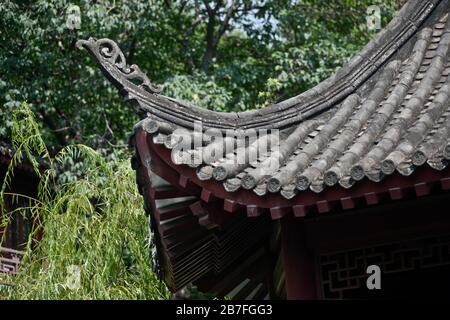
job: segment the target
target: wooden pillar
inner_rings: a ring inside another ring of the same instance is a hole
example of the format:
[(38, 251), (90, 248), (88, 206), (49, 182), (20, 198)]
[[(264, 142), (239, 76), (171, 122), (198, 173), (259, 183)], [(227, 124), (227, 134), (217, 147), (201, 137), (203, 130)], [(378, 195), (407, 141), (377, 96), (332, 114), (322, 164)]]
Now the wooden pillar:
[(314, 299), (318, 299), (318, 294), (317, 289), (315, 260), (313, 255), (307, 248), (305, 236), (303, 219), (296, 218), (291, 215), (286, 215), (281, 221), (281, 247), (283, 258), (283, 262), (285, 274), (285, 284), (287, 300)]

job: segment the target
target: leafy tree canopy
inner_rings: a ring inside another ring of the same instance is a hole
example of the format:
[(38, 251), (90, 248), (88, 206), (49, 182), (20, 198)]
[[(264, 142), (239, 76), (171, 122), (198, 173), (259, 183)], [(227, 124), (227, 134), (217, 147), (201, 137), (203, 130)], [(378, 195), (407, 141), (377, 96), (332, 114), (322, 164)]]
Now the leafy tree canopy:
[[(383, 27), (390, 19), (403, 1), (349, 0), (132, 0), (127, 1), (107, 0), (45, 0), (5, 0), (0, 3), (0, 66), (0, 139), (8, 141), (12, 124), (9, 115), (23, 101), (27, 100), (37, 117), (46, 142), (56, 151), (71, 143), (83, 143), (107, 152), (123, 146), (136, 118), (111, 85), (101, 75), (85, 53), (75, 49), (75, 42), (79, 39), (108, 37), (118, 42), (130, 63), (138, 64), (154, 82), (163, 84), (165, 94), (191, 101), (201, 107), (224, 111), (237, 111), (260, 107), (272, 102), (297, 94), (326, 78), (363, 46), (376, 33), (367, 29), (366, 14), (369, 5), (379, 4)], [(69, 18), (78, 12), (81, 20), (79, 25), (70, 24)]]

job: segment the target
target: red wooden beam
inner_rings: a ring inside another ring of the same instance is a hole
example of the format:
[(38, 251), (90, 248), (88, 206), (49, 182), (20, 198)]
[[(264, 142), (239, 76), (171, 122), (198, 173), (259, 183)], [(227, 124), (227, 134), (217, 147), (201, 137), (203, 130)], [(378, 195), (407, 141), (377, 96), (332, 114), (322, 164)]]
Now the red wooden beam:
[(356, 205), (354, 199), (351, 197), (343, 197), (345, 198), (341, 198), (340, 203), (341, 201), (341, 205), (344, 210), (353, 209), (354, 209)]
[(323, 201), (318, 201), (316, 205), (317, 205), (317, 209), (319, 213), (327, 213), (331, 210), (331, 206), (330, 202), (326, 200), (321, 200)]
[(430, 194), (431, 190), (431, 188), (429, 184), (425, 182), (421, 182), (423, 183), (418, 183), (414, 185), (414, 189), (416, 194), (416, 196), (421, 197)]
[(286, 215), (281, 221), (281, 244), (282, 256), (285, 274), (285, 283), (287, 298), (291, 300), (308, 299), (318, 299), (316, 283), (316, 271), (314, 255), (308, 250), (305, 235), (304, 220), (296, 219), (291, 215)]
[[(218, 199), (228, 200), (224, 205), (228, 211), (234, 212), (240, 206), (254, 205), (262, 208), (269, 209), (274, 207), (285, 208), (292, 208), (299, 206), (294, 211), (295, 216), (302, 216), (306, 214), (299, 208), (307, 208), (311, 206), (316, 206), (319, 212), (331, 212), (332, 206), (340, 202), (343, 209), (353, 209), (352, 201), (359, 199), (365, 199), (368, 205), (378, 204), (385, 201), (385, 197), (379, 197), (384, 194), (390, 195), (392, 199), (402, 199), (406, 194), (407, 189), (412, 189), (417, 183), (427, 183), (433, 192), (433, 185), (440, 182), (443, 190), (450, 190), (450, 181), (441, 179), (450, 178), (450, 167), (440, 171), (435, 170), (427, 166), (418, 167), (413, 175), (406, 177), (396, 173), (386, 177), (380, 182), (375, 182), (365, 179), (355, 184), (352, 188), (347, 189), (337, 186), (326, 188), (320, 195), (309, 190), (300, 193), (292, 199), (286, 199), (278, 193), (270, 193), (262, 197), (258, 196), (251, 190), (240, 189), (232, 193), (226, 191), (221, 183), (214, 180), (200, 181), (196, 175), (195, 170), (184, 165), (176, 165), (171, 162), (170, 151), (164, 145), (153, 144), (152, 139), (147, 138), (146, 144), (136, 144), (142, 159), (142, 152), (150, 152), (152, 157), (152, 171), (159, 175), (168, 181), (183, 188), (186, 184), (186, 192), (201, 198), (202, 189), (209, 190), (203, 195), (206, 199), (212, 196)], [(191, 186), (198, 186), (197, 190)], [(175, 181), (170, 179), (176, 177)]]
[(238, 203), (234, 201), (229, 199), (225, 199), (224, 202), (224, 210), (228, 212), (233, 213), (239, 210), (241, 207)]
[(250, 217), (257, 217), (261, 215), (262, 213), (262, 209), (259, 207), (255, 205), (248, 205), (247, 208), (247, 216)]
[(363, 195), (365, 199), (367, 204), (370, 205), (374, 205), (379, 203), (380, 201), (379, 195), (377, 193), (373, 192), (369, 192)]
[(294, 205), (293, 208), (294, 216), (297, 217), (303, 217), (307, 215), (311, 210), (311, 208), (304, 205), (300, 205), (300, 204), (298, 205)]
[(272, 207), (271, 209), (270, 207), (270, 212), (272, 219), (277, 220), (275, 219), (279, 219), (285, 216), (290, 210), (290, 208), (284, 208), (276, 207)]
[(183, 191), (170, 186), (166, 187), (161, 187), (151, 188), (150, 194), (151, 198), (156, 200), (161, 199), (166, 199), (180, 197), (186, 196), (187, 194)]
[(202, 201), (197, 201), (190, 205), (189, 207), (192, 213), (197, 217), (201, 217), (208, 214), (208, 213), (204, 208), (202, 205)]
[(200, 198), (204, 201), (208, 203), (209, 202), (213, 201), (217, 199), (213, 194), (212, 192), (208, 190), (203, 188), (201, 192), (201, 194)]
[(189, 182), (189, 178), (188, 177), (184, 175), (180, 175), (179, 180), (179, 185), (183, 188), (187, 188)]
[(440, 179), (442, 189), (445, 190), (450, 190), (450, 178), (444, 178)]
[(376, 207), (356, 208), (352, 214), (344, 215), (331, 219), (310, 219), (305, 221), (307, 232), (308, 245), (318, 251), (337, 251), (355, 248), (355, 243), (362, 247), (367, 246), (416, 237), (419, 235), (448, 234), (450, 227), (450, 217), (447, 206), (450, 198), (450, 194), (442, 194), (412, 199), (408, 201), (383, 203)]
[(403, 199), (405, 195), (405, 191), (404, 189), (399, 187), (394, 187), (396, 188), (389, 188), (389, 194), (392, 200), (398, 200)]

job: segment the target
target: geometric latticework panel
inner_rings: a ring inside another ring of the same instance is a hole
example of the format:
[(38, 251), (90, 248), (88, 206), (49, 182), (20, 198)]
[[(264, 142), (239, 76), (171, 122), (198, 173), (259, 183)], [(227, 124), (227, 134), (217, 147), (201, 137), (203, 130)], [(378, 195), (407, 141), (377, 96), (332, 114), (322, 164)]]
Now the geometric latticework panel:
[[(423, 238), (386, 244), (340, 252), (327, 253), (319, 255), (320, 282), (323, 299), (343, 299), (351, 297), (369, 297), (366, 282), (369, 275), (365, 272), (369, 265), (376, 265), (380, 267), (382, 280), (382, 290), (377, 290), (381, 297), (393, 298), (389, 296), (383, 296), (383, 289), (386, 294), (392, 293), (401, 298), (402, 292), (406, 295), (408, 290), (413, 290), (415, 286), (422, 286), (428, 283), (430, 288), (434, 290), (434, 286), (447, 281), (448, 267), (442, 270), (446, 266), (450, 266), (450, 235)], [(439, 278), (439, 271), (443, 274), (445, 278)], [(450, 282), (442, 285), (450, 287)], [(433, 283), (434, 279), (438, 283)], [(384, 290), (383, 286), (388, 288)]]

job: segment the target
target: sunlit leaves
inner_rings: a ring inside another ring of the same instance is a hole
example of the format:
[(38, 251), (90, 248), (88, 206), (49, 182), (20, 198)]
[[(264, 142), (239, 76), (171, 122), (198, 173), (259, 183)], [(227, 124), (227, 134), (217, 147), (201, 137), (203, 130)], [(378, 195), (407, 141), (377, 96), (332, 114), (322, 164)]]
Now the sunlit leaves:
[[(37, 128), (36, 122), (31, 111), (25, 103), (14, 112), (13, 139), (16, 151), (7, 176), (13, 172), (15, 166), (23, 161), (22, 153), (27, 155), (27, 161), (36, 164), (40, 158), (44, 157), (48, 168), (41, 174), (41, 168), (34, 167), (36, 174), (40, 176), (40, 186), (37, 198), (30, 202), (30, 210), (35, 223), (25, 247), (25, 254), (18, 274), (7, 279), (13, 286), (10, 292), (0, 291), (0, 298), (29, 299), (163, 299), (168, 297), (168, 292), (164, 285), (157, 279), (151, 268), (151, 248), (149, 244), (149, 227), (147, 218), (142, 208), (142, 199), (137, 190), (134, 171), (129, 167), (129, 161), (107, 161), (96, 151), (85, 145), (66, 146), (53, 157), (50, 157)], [(57, 178), (57, 166), (74, 165), (73, 159), (81, 159), (82, 165), (77, 179), (62, 180)], [(69, 285), (71, 269), (79, 270), (79, 280), (73, 287)], [(11, 215), (3, 212), (0, 227), (7, 227)], [(3, 185), (1, 197), (9, 181), (8, 176)], [(39, 235), (43, 236), (39, 242), (35, 241)]]

